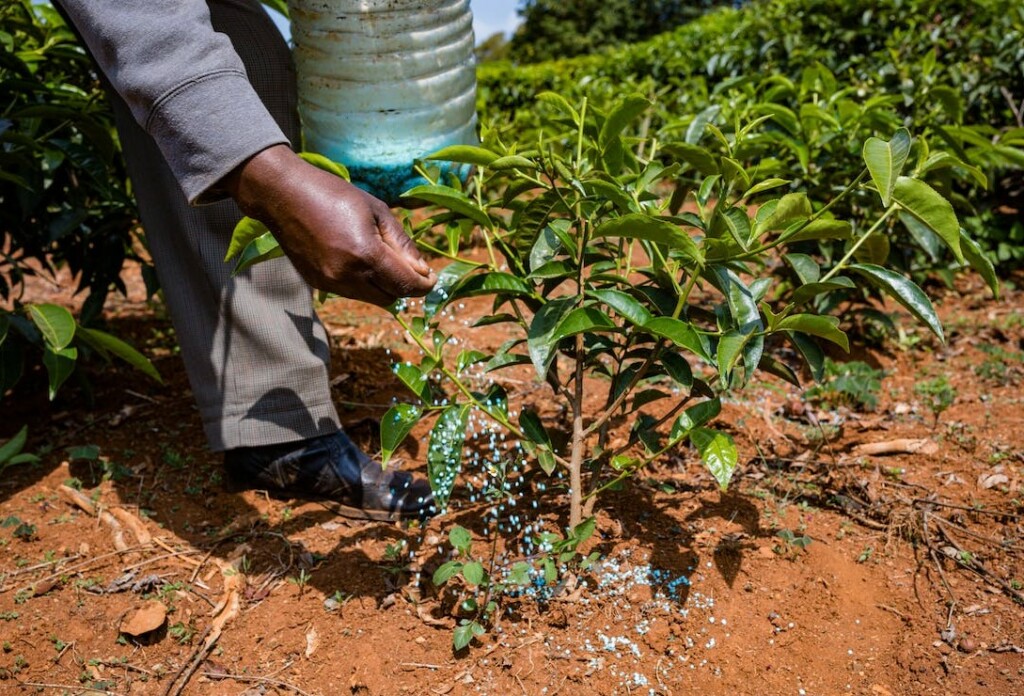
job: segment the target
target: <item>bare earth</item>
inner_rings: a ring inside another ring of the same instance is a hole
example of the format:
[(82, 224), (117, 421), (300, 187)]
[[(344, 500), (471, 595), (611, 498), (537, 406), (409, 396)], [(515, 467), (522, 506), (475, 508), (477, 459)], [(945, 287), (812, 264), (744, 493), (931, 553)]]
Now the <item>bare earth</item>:
[[(424, 526), (346, 521), (323, 506), (222, 491), (219, 457), (207, 452), (169, 324), (138, 299), (138, 284), (108, 306), (111, 328), (155, 356), (164, 387), (120, 366), (96, 374), (93, 406), (70, 384), (54, 405), (41, 400), (43, 376), (34, 374), (3, 405), (0, 440), (29, 422), (31, 452), (50, 447), (40, 466), (12, 468), (0, 481), (0, 693), (377, 694), (1024, 694), (1024, 352), (1023, 293), (1011, 289), (997, 302), (970, 278), (954, 292), (930, 288), (950, 334), (944, 347), (898, 316), (906, 336), (886, 351), (860, 346), (855, 356), (886, 370), (876, 411), (819, 409), (801, 399), (801, 391), (768, 377), (729, 403), (716, 425), (734, 434), (743, 462), (729, 493), (721, 495), (693, 452), (684, 448), (630, 485), (603, 498), (596, 533), (585, 549), (602, 553), (597, 566), (554, 591), (504, 598), (500, 623), (460, 653), (451, 649), (458, 604), (431, 584), (431, 574), (449, 555), (447, 532), (456, 522), (472, 531), (484, 565), (508, 563), (521, 553), (507, 534), (496, 543), (487, 505), (461, 484), (449, 513)], [(409, 398), (389, 372), (392, 360), (416, 356), (385, 312), (332, 301), (322, 313), (334, 341), (334, 391), (349, 431), (365, 448), (377, 448), (376, 422), (394, 398)], [(516, 512), (530, 524), (559, 529), (565, 500), (554, 481), (535, 510), (528, 503), (545, 477), (526, 474), (515, 479), (526, 496)], [(500, 378), (515, 402), (532, 404), (554, 417), (549, 394), (525, 373)], [(936, 419), (913, 387), (943, 374), (956, 389), (956, 402)], [(415, 430), (400, 453), (407, 468), (423, 470), (426, 431)], [(474, 346), (496, 346), (506, 337), (496, 327), (462, 332)], [(100, 459), (70, 461), (66, 447), (97, 445)], [(856, 448), (879, 443), (905, 452), (874, 456)], [(32, 285), (36, 298), (70, 300), (42, 284)], [(453, 320), (463, 324), (482, 308), (468, 306)], [(145, 629), (146, 618), (158, 627), (136, 639), (122, 632)], [(484, 451), (489, 436), (483, 431), (469, 448)]]

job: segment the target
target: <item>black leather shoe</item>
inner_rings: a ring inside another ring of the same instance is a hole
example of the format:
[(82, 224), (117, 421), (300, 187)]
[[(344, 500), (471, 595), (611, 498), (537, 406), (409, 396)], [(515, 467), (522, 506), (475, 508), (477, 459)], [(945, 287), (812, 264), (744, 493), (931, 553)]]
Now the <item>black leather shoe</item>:
[(275, 496), (309, 500), (331, 501), (339, 505), (338, 513), (347, 517), (376, 520), (422, 519), (438, 514), (428, 482), (401, 471), (383, 468), (359, 449), (341, 430), (331, 435), (314, 437), (303, 441), (258, 447), (238, 448), (224, 453), (228, 490), (266, 490)]

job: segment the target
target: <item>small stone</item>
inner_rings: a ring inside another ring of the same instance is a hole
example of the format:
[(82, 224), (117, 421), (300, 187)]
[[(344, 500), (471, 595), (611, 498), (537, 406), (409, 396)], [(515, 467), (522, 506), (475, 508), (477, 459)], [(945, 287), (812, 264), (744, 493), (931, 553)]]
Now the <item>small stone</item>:
[(960, 650), (965, 653), (971, 653), (977, 651), (977, 643), (971, 638), (968, 637), (961, 639), (958, 646)]
[(122, 622), (120, 632), (133, 637), (139, 637), (152, 632), (163, 626), (166, 620), (167, 609), (161, 602), (154, 600), (147, 603), (130, 615), (126, 621)]

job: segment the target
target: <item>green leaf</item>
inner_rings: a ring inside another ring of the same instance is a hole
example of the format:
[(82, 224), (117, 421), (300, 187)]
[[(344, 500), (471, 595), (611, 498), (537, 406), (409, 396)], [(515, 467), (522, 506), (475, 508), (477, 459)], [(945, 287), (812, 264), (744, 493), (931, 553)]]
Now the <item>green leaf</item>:
[(814, 380), (820, 382), (824, 377), (824, 363), (825, 357), (823, 352), (816, 342), (807, 335), (800, 333), (790, 333), (789, 338), (795, 345), (808, 366)]
[(499, 158), (497, 154), (483, 147), (468, 145), (453, 145), (442, 149), (424, 158), (430, 160), (454, 162), (486, 167)]
[(472, 621), (459, 626), (455, 629), (453, 635), (453, 645), (455, 650), (458, 651), (468, 646), (474, 637), (480, 635), (485, 632), (482, 626), (475, 621)]
[(391, 407), (384, 415), (380, 423), (381, 452), (382, 466), (386, 466), (394, 452), (406, 437), (419, 420), (422, 414), (421, 409), (415, 405), (402, 403)]
[(450, 187), (430, 184), (418, 186), (404, 193), (402, 197), (422, 200), (453, 212), (488, 228), (493, 224), (489, 214), (482, 210), (462, 192)]
[(697, 145), (681, 142), (665, 144), (661, 149), (672, 158), (680, 159), (689, 164), (700, 174), (706, 176), (720, 174), (720, 170), (717, 158), (707, 149)]
[(0, 467), (9, 462), (14, 456), (19, 455), (27, 442), (28, 426), (26, 425), (21, 428), (12, 438), (0, 446)]
[(697, 428), (690, 433), (690, 439), (698, 450), (705, 465), (719, 484), (720, 488), (723, 492), (727, 489), (738, 464), (738, 454), (732, 437), (725, 433), (703, 428)]
[(44, 350), (43, 363), (47, 370), (49, 386), (49, 397), (52, 402), (59, 388), (71, 374), (74, 370), (78, 352), (76, 348), (68, 347), (55, 351), (48, 347)]
[(553, 337), (562, 319), (572, 308), (575, 302), (575, 298), (560, 298), (547, 303), (536, 313), (529, 328), (527, 344), (530, 357), (535, 367), (539, 379), (543, 381), (546, 377), (555, 356), (558, 341)]
[(613, 321), (604, 313), (593, 307), (575, 308), (565, 316), (554, 331), (551, 338), (555, 346), (560, 340), (582, 333), (589, 333), (617, 328)]
[(507, 155), (498, 158), (491, 162), (488, 168), (494, 171), (500, 171), (512, 169), (536, 169), (540, 166), (534, 161), (518, 155)]
[(444, 584), (462, 570), (463, 564), (458, 561), (448, 561), (440, 566), (434, 573), (432, 577), (432, 581), (435, 586), (440, 586)]
[(710, 422), (720, 414), (722, 406), (720, 398), (716, 398), (703, 401), (688, 408), (678, 416), (673, 425), (670, 436), (672, 440), (678, 440), (691, 431)]
[(851, 280), (842, 276), (836, 276), (830, 281), (822, 283), (810, 283), (802, 286), (796, 289), (793, 294), (792, 300), (794, 304), (799, 305), (803, 304), (822, 294), (842, 289), (849, 289), (857, 287)]
[(126, 342), (108, 333), (94, 329), (79, 326), (76, 335), (81, 340), (104, 354), (108, 353), (113, 354), (152, 379), (161, 384), (163, 383), (160, 375), (151, 361)]
[(784, 255), (784, 259), (793, 269), (799, 278), (801, 283), (805, 285), (817, 282), (820, 278), (821, 274), (820, 267), (814, 259), (807, 255), (792, 253)]
[(487, 360), (489, 356), (482, 352), (474, 350), (465, 350), (459, 353), (456, 363), (457, 372), (461, 373), (469, 367), (480, 362)]
[(530, 585), (530, 575), (533, 567), (528, 563), (524, 561), (517, 561), (511, 568), (507, 580), (509, 584), (520, 586)]
[(728, 209), (723, 215), (726, 226), (733, 238), (743, 250), (747, 250), (751, 234), (751, 227), (750, 220), (745, 210), (735, 206)]
[(472, 541), (472, 537), (469, 531), (463, 527), (456, 525), (449, 531), (449, 540), (453, 548), (464, 556), (468, 556), (470, 552)]
[(484, 581), (485, 572), (482, 564), (476, 561), (472, 561), (465, 564), (462, 569), (462, 575), (468, 584), (475, 586), (481, 585)]
[(899, 274), (879, 266), (868, 264), (852, 264), (849, 269), (861, 275), (902, 304), (916, 318), (930, 329), (940, 340), (945, 341), (942, 327), (932, 304), (926, 294), (913, 282)]
[(940, 194), (927, 184), (919, 180), (901, 176), (897, 180), (892, 192), (892, 200), (897, 203), (908, 213), (940, 237), (953, 252), (958, 261), (965, 262), (960, 243), (960, 226), (951, 204)]
[(642, 326), (653, 318), (651, 312), (632, 296), (622, 291), (611, 289), (592, 290), (588, 294), (614, 310), (621, 316), (637, 326)]
[(703, 263), (703, 256), (693, 239), (676, 225), (662, 218), (639, 213), (633, 213), (609, 220), (597, 227), (594, 232), (594, 237), (618, 237), (644, 240), (662, 244), (679, 251), (685, 256), (699, 265)]
[(528, 283), (514, 275), (503, 272), (488, 272), (471, 275), (459, 283), (451, 292), (451, 299), (492, 294), (503, 294), (519, 296), (533, 296), (533, 290)]
[(837, 317), (808, 314), (795, 314), (785, 318), (777, 325), (777, 330), (785, 330), (798, 331), (826, 339), (842, 347), (848, 353), (850, 349), (848, 336), (839, 328), (840, 321)]
[(643, 329), (655, 335), (667, 339), (676, 345), (687, 349), (708, 362), (712, 362), (707, 341), (693, 327), (690, 323), (669, 317), (656, 317), (644, 324)]
[(995, 299), (999, 299), (1000, 291), (1000, 284), (993, 265), (977, 243), (961, 229), (961, 245), (965, 258), (972, 268), (981, 275), (993, 293)]
[(674, 352), (669, 351), (662, 353), (661, 359), (662, 365), (668, 375), (683, 389), (688, 392), (693, 388), (693, 376), (691, 368), (688, 362), (680, 355)]
[(269, 233), (269, 229), (260, 221), (249, 217), (243, 217), (236, 225), (233, 231), (227, 252), (224, 258), (225, 263), (242, 252), (244, 248), (257, 238)]
[(277, 241), (269, 231), (248, 243), (242, 251), (236, 266), (232, 272), (232, 276), (236, 276), (256, 264), (284, 256), (284, 252)]
[(796, 229), (790, 234), (784, 234), (779, 238), (789, 243), (803, 241), (816, 241), (828, 239), (850, 239), (852, 235), (852, 224), (848, 222), (834, 219), (818, 219)]
[(549, 104), (570, 117), (577, 126), (580, 124), (581, 119), (580, 115), (574, 107), (560, 94), (548, 90), (537, 95), (537, 101)]
[(639, 95), (630, 95), (615, 105), (602, 126), (598, 139), (599, 145), (602, 150), (606, 149), (611, 141), (619, 137), (626, 126), (651, 106), (651, 102)]
[(744, 348), (753, 336), (753, 333), (730, 330), (720, 338), (717, 350), (717, 365), (723, 388), (727, 388), (731, 380), (732, 372), (738, 362)]
[(784, 229), (795, 222), (807, 219), (813, 214), (812, 206), (805, 192), (787, 194), (780, 198), (767, 215), (763, 216), (759, 213), (756, 217), (752, 241), (767, 232)]
[(430, 320), (449, 300), (452, 289), (468, 274), (480, 266), (471, 262), (459, 260), (449, 264), (438, 274), (438, 280), (434, 287), (424, 300), (424, 315)]
[(342, 164), (334, 161), (318, 153), (305, 151), (298, 153), (299, 157), (308, 163), (322, 170), (335, 175), (346, 181), (350, 181), (350, 174), (347, 168)]
[(876, 137), (868, 138), (863, 148), (863, 158), (881, 197), (883, 205), (889, 207), (897, 180), (901, 173), (910, 151), (911, 145), (911, 135), (905, 128), (899, 128), (889, 142)]
[(438, 508), (446, 507), (462, 467), (462, 451), (466, 441), (466, 427), (469, 421), (469, 404), (455, 404), (443, 409), (430, 433), (430, 442), (427, 446), (427, 476)]
[(791, 183), (790, 180), (778, 178), (771, 178), (755, 184), (744, 193), (741, 197), (741, 199), (746, 199), (763, 192), (769, 190)]
[(523, 408), (519, 417), (519, 425), (526, 437), (534, 444), (550, 448), (552, 444), (550, 437), (536, 412), (528, 408)]
[(426, 404), (430, 404), (432, 400), (432, 396), (428, 382), (428, 376), (420, 367), (409, 362), (402, 362), (394, 365), (393, 370), (395, 375), (415, 394)]
[(71, 313), (63, 307), (52, 304), (28, 304), (27, 309), (30, 317), (41, 333), (48, 347), (54, 351), (60, 351), (68, 346), (74, 338), (76, 327), (76, 323)]
[(558, 236), (550, 225), (542, 229), (531, 249), (529, 260), (529, 267), (532, 271), (536, 271), (554, 258), (561, 248), (561, 242)]

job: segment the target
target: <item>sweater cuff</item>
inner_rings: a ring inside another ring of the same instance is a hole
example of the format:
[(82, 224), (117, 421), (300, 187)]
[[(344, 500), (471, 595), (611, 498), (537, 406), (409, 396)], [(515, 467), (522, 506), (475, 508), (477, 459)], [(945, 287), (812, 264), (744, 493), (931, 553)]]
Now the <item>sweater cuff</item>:
[(169, 91), (155, 103), (145, 127), (156, 142), (177, 179), (190, 204), (196, 205), (214, 202), (228, 196), (221, 183), (225, 176), (253, 155), (271, 146), (290, 143), (256, 93), (243, 71), (223, 70), (188, 80)]

